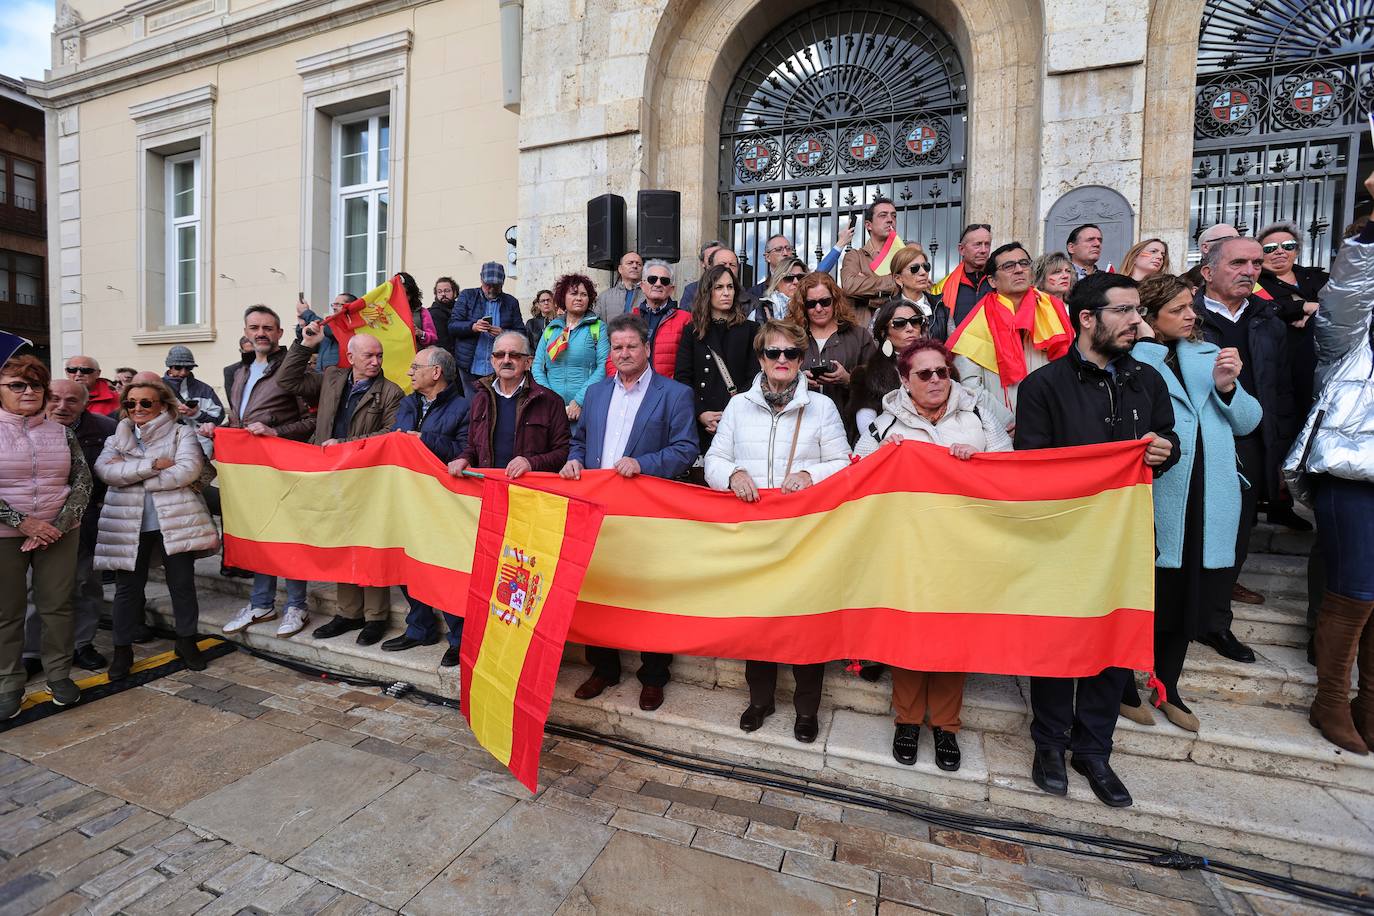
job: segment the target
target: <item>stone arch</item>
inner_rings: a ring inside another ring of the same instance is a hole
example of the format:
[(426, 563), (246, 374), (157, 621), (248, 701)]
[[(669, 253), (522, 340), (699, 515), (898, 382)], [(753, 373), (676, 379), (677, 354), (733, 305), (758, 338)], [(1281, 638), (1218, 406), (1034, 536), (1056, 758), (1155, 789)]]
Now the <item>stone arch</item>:
[[(682, 191), (682, 249), (684, 262), (691, 260), (700, 241), (715, 234), (718, 223), (719, 123), (727, 94), (740, 65), (761, 40), (798, 7), (795, 0), (669, 0), (652, 42), (644, 86), (643, 163), (645, 185), (673, 188)], [(919, 8), (949, 34), (960, 54), (969, 83), (968, 174), (964, 211), (968, 221), (994, 222), (1018, 236), (1031, 236), (1037, 228), (1039, 85), (1042, 72), (1043, 16), (1040, 0), (1013, 0), (1001, 4), (983, 0), (921, 0)]]

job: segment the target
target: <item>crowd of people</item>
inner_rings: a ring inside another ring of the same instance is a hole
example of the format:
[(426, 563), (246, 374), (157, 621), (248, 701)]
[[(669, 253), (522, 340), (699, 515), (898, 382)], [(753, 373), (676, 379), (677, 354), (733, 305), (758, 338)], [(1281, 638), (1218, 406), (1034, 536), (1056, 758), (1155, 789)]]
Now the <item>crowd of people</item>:
[[(441, 276), (427, 306), (414, 278), (401, 273), (416, 337), (409, 395), (383, 374), (382, 342), (361, 334), (340, 348), (320, 316), (302, 301), (289, 348), (280, 314), (265, 304), (246, 309), (240, 361), (224, 369), (224, 397), (195, 376), (191, 350), (172, 346), (162, 374), (121, 369), (109, 383), (91, 356), (69, 357), (59, 381), (32, 355), (10, 358), (0, 375), (0, 717), (17, 713), (26, 676), (43, 670), (56, 705), (78, 701), (71, 668), (108, 668), (111, 680), (129, 677), (133, 643), (148, 637), (142, 618), (148, 566), (164, 565), (176, 624), (176, 654), (191, 668), (201, 668), (193, 561), (217, 550), (212, 455), (216, 431), (233, 428), (325, 446), (395, 431), (414, 435), (457, 475), (473, 468), (501, 468), (509, 478), (546, 471), (576, 482), (588, 469), (682, 480), (756, 502), (767, 490), (784, 499), (906, 439), (935, 444), (963, 462), (981, 453), (1143, 439), (1154, 479), (1156, 542), (1155, 670), (1161, 686), (1150, 699), (1179, 728), (1201, 727), (1178, 683), (1193, 641), (1242, 664), (1256, 657), (1232, 632), (1231, 601), (1264, 601), (1237, 581), (1257, 512), (1297, 530), (1312, 526), (1293, 510), (1292, 493), (1313, 493), (1321, 550), (1314, 557), (1313, 646), (1319, 685), (1310, 720), (1330, 742), (1362, 755), (1374, 741), (1374, 517), (1369, 398), (1350, 391), (1368, 382), (1374, 281), (1374, 228), (1353, 226), (1330, 276), (1296, 264), (1301, 230), (1280, 222), (1249, 238), (1222, 224), (1201, 233), (1199, 266), (1176, 277), (1167, 244), (1154, 237), (1133, 244), (1119, 268), (1101, 264), (1102, 231), (1086, 224), (1039, 257), (989, 224), (969, 224), (958, 237), (959, 265), (936, 283), (929, 255), (914, 243), (881, 257), (898, 217), (893, 202), (879, 198), (865, 210), (862, 248), (847, 229), (814, 271), (782, 234), (766, 240), (767, 277), (746, 288), (736, 253), (719, 240), (700, 247), (700, 274), (678, 300), (675, 265), (626, 252), (606, 289), (576, 272), (535, 293), (529, 315), (507, 291), (501, 264), (484, 263), (472, 289)], [(1066, 753), (1103, 803), (1121, 807), (1132, 798), (1108, 762), (1117, 717), (1155, 724), (1130, 671), (1110, 667), (1091, 677), (1031, 679), (1033, 779), (1047, 793), (1067, 792)], [(965, 672), (892, 670), (893, 757), (905, 765), (917, 761), (922, 726), (930, 726), (937, 766), (957, 770)], [(386, 640), (389, 589), (337, 583), (338, 612), (310, 633), (323, 640), (357, 630), (356, 642), (398, 652), (447, 640), (442, 666), (458, 664), (462, 618), (411, 598), (405, 632)], [(288, 578), (280, 615), (275, 576), (224, 567), (223, 574), (253, 577), (250, 602), (222, 628), (232, 634), (274, 620), (283, 639), (310, 625), (307, 582)], [(793, 665), (795, 740), (815, 741), (826, 666)], [(777, 664), (750, 659), (741, 730), (754, 732), (775, 712)], [(590, 673), (575, 697), (591, 700), (622, 679), (620, 651), (588, 646)], [(641, 652), (639, 707), (657, 710), (671, 677), (672, 655)], [(114, 658), (107, 661), (93, 646), (104, 572), (114, 574)], [(25, 576), (32, 576), (33, 612), (25, 624)], [(1358, 658), (1359, 696), (1351, 703), (1347, 685)]]

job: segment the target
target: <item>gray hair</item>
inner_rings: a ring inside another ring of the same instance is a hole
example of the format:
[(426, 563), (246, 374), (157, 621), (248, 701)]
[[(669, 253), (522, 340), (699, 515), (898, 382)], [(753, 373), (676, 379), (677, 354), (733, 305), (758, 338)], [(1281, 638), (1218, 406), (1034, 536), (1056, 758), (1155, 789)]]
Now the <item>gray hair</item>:
[(703, 243), (699, 248), (698, 261), (704, 260), (707, 250), (714, 248), (724, 247), (725, 243), (717, 238)]
[(497, 336), (493, 342), (493, 349), (500, 340), (509, 337), (517, 338), (522, 344), (522, 353), (527, 356), (531, 355), (529, 340), (525, 333), (514, 330), (506, 330)]
[(452, 353), (441, 347), (428, 347), (420, 352), (428, 354), (428, 366), (441, 368), (441, 374), (446, 384), (451, 385), (455, 383), (457, 376), (457, 366), (456, 361)]
[(607, 338), (618, 332), (631, 331), (637, 333), (643, 343), (647, 346), (649, 339), (649, 334), (647, 326), (641, 317), (633, 313), (624, 313), (613, 317), (609, 320)]
[(1247, 241), (1258, 244), (1256, 239), (1246, 236), (1239, 236), (1225, 238), (1211, 244), (1207, 252), (1203, 255), (1199, 267), (1215, 268), (1220, 264), (1225, 249), (1229, 244), (1240, 241)]
[(656, 258), (648, 261), (643, 264), (645, 276), (650, 268), (660, 268), (666, 271), (670, 280), (675, 278), (674, 266), (665, 260)]
[(1278, 221), (1265, 226), (1254, 237), (1261, 242), (1269, 235), (1279, 232), (1288, 233), (1302, 247), (1304, 239), (1301, 231), (1293, 221)]

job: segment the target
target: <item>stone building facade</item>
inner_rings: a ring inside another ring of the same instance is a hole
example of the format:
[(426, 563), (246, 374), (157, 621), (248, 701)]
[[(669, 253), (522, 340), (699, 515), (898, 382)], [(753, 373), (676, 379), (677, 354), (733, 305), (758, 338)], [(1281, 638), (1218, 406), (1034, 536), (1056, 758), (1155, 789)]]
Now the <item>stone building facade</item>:
[[(1310, 252), (1318, 261), (1354, 210), (1364, 97), (1374, 4), (1271, 0), (1240, 39), (1232, 19), (1250, 7), (1235, 0), (820, 0), (318, 0), (80, 0), (60, 8), (50, 78), (32, 90), (48, 107), (51, 235), (61, 240), (49, 292), (63, 352), (99, 349), (142, 366), (173, 341), (200, 345), (207, 365), (232, 359), (243, 305), (263, 300), (289, 311), (298, 290), (315, 302), (379, 275), (406, 268), (426, 287), (442, 273), (471, 286), (481, 261), (505, 256), (508, 227), (519, 245), (511, 290), (524, 297), (586, 261), (586, 202), (601, 193), (620, 193), (629, 203), (629, 242), (634, 245), (635, 193), (648, 188), (681, 191), (681, 251), (689, 280), (698, 242), (725, 235), (752, 265), (769, 230), (793, 232), (808, 259), (876, 192), (898, 199), (902, 237), (934, 249), (937, 264), (950, 263), (960, 224), (990, 222), (997, 240), (1021, 239), (1037, 250), (1064, 244), (1054, 218), (1095, 217), (1119, 227), (1122, 239), (1162, 237), (1180, 265), (1201, 222), (1315, 215)], [(1305, 143), (1293, 172), (1280, 174), (1270, 122)], [(1207, 62), (1208, 35), (1241, 51)], [(1301, 199), (1267, 189), (1288, 184), (1326, 188)], [(1296, 64), (1321, 71), (1292, 81)], [(1251, 83), (1226, 83), (1241, 69)]]

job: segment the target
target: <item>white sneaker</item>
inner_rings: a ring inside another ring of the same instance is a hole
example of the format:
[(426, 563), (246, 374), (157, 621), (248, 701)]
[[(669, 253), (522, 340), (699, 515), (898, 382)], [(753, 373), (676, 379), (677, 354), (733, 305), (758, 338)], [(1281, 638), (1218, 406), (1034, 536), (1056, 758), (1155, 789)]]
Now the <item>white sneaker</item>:
[(294, 605), (288, 605), (282, 617), (282, 621), (277, 630), (276, 635), (282, 638), (290, 637), (303, 630), (310, 620), (310, 616), (306, 608)]
[(239, 632), (256, 623), (275, 619), (277, 615), (274, 608), (263, 608), (255, 607), (250, 604), (244, 608), (222, 628), (224, 633), (231, 634)]

